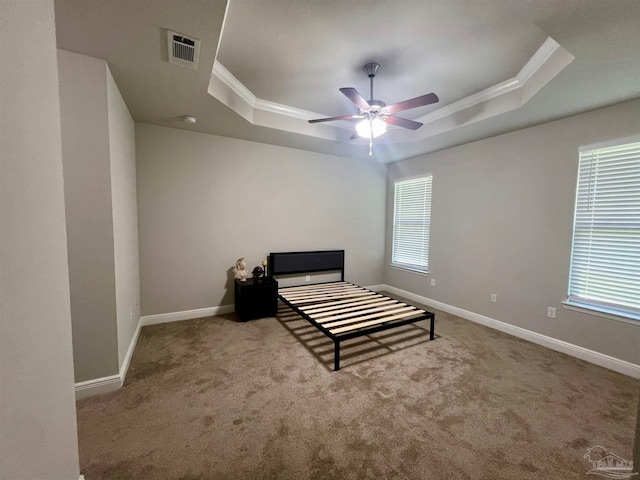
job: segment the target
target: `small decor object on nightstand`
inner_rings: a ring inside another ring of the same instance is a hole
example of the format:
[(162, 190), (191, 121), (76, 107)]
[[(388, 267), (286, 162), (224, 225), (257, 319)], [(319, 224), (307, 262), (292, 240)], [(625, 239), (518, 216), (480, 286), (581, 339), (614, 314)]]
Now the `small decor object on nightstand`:
[(267, 271), (267, 260), (265, 259), (261, 261), (263, 268), (264, 272), (264, 276), (266, 277), (268, 276)]
[(247, 277), (246, 264), (244, 257), (237, 259), (234, 273), (236, 279), (240, 279), (241, 282), (245, 282)]
[(252, 273), (254, 278), (258, 281), (260, 280), (260, 276), (261, 278), (264, 274), (265, 273), (263, 268), (259, 266), (257, 266), (253, 269)]

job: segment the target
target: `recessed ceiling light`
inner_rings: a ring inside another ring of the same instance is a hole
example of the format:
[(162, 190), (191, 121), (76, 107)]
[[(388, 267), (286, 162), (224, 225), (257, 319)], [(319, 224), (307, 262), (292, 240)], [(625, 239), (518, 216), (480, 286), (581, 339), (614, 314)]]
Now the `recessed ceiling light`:
[(194, 124), (197, 122), (197, 118), (193, 116), (189, 115), (182, 115), (184, 116), (180, 117), (182, 122), (190, 124)]

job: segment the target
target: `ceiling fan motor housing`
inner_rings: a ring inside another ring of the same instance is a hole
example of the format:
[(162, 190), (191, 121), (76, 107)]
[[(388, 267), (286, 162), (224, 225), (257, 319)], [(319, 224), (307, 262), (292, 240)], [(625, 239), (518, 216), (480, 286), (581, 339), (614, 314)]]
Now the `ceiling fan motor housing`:
[(378, 100), (369, 100), (368, 102), (371, 107), (371, 112), (374, 113), (383, 113), (382, 111), (385, 106), (386, 108), (386, 103), (383, 102)]
[(367, 74), (369, 78), (374, 78), (380, 66), (378, 63), (372, 62), (374, 63), (367, 63), (363, 68), (363, 69)]

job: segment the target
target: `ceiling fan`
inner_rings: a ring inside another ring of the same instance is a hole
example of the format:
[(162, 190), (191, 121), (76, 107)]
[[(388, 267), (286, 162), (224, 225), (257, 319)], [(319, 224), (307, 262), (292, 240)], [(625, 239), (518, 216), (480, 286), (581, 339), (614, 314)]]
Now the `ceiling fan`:
[(372, 140), (386, 132), (387, 124), (391, 124), (400, 127), (412, 130), (416, 130), (421, 127), (422, 123), (398, 117), (394, 113), (439, 102), (437, 95), (431, 93), (393, 104), (387, 106), (383, 101), (373, 99), (373, 80), (380, 66), (378, 63), (367, 63), (363, 68), (370, 80), (370, 100), (366, 101), (355, 88), (342, 88), (338, 89), (358, 108), (358, 114), (309, 120), (309, 123), (316, 123), (341, 120), (360, 120), (356, 125), (356, 132), (352, 135), (351, 140), (360, 137), (369, 139), (369, 156), (372, 156)]

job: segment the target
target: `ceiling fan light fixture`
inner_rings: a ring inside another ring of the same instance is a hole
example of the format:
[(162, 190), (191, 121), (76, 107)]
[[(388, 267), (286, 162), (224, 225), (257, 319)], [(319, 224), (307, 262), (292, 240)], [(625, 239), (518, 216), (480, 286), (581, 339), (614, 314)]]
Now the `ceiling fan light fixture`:
[(378, 137), (386, 132), (387, 126), (385, 122), (381, 118), (375, 117), (377, 118), (370, 119), (366, 118), (357, 123), (355, 128), (357, 133), (360, 137), (369, 139)]
[(367, 64), (363, 68), (370, 81), (370, 100), (366, 100), (355, 88), (349, 87), (340, 88), (339, 91), (356, 106), (359, 112), (355, 115), (351, 115), (307, 120), (310, 124), (340, 120), (355, 120), (362, 119), (355, 125), (356, 133), (352, 135), (351, 140), (359, 137), (369, 139), (369, 156), (372, 156), (373, 139), (384, 134), (387, 129), (387, 121), (394, 126), (412, 130), (420, 128), (423, 124), (415, 121), (393, 115), (398, 112), (432, 104), (439, 101), (438, 97), (432, 93), (392, 104), (387, 106), (384, 102), (374, 99), (373, 88), (373, 81), (380, 66), (379, 64), (372, 62)]

